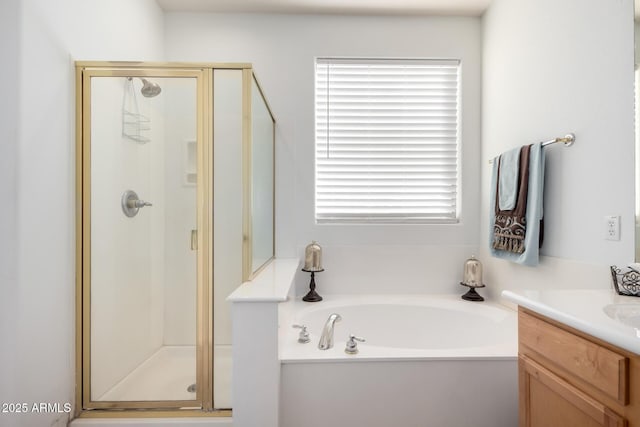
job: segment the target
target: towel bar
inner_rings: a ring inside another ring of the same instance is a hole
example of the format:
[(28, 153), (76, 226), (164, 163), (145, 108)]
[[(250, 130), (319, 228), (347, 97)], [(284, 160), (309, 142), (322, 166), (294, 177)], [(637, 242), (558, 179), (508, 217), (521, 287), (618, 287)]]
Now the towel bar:
[(564, 145), (568, 147), (572, 145), (575, 141), (575, 136), (573, 133), (569, 133), (563, 137), (559, 137), (552, 140), (546, 141), (541, 144), (543, 148), (544, 147), (551, 144), (558, 143), (564, 143)]
[[(570, 133), (562, 137), (558, 137), (541, 143), (542, 148), (543, 147), (553, 144), (558, 143), (562, 143), (566, 146), (569, 147), (574, 144), (575, 140), (575, 134), (571, 133)], [(489, 162), (490, 164), (493, 163), (493, 159), (490, 159)]]

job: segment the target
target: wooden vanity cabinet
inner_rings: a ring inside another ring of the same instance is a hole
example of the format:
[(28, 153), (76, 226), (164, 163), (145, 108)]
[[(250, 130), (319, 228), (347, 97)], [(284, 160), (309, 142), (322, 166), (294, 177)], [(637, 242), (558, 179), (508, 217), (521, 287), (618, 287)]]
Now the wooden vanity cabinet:
[(521, 307), (519, 311), (519, 427), (640, 427), (640, 356), (619, 348)]

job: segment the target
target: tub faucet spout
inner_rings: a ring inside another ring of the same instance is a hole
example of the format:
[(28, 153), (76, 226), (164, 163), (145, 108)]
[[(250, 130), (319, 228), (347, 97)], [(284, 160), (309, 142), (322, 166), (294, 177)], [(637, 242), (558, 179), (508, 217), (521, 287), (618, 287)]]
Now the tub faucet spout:
[(342, 319), (340, 315), (336, 313), (330, 315), (325, 324), (323, 330), (318, 346), (319, 350), (327, 350), (333, 347), (334, 337), (334, 328), (335, 322), (339, 321)]

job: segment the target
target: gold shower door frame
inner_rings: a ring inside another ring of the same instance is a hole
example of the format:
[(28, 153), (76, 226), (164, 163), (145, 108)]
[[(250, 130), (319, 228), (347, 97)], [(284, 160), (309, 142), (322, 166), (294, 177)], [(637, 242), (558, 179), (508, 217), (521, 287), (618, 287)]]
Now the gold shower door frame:
[[(230, 411), (213, 411), (213, 293), (212, 208), (212, 156), (213, 152), (212, 111), (212, 69), (206, 66), (162, 63), (114, 62), (76, 62), (76, 73), (76, 256), (76, 415), (105, 417), (114, 416), (198, 416), (207, 415), (230, 416)], [(197, 197), (197, 249), (196, 370), (196, 399), (183, 401), (91, 401), (91, 270), (91, 81), (93, 77), (196, 78), (197, 92)], [(127, 409), (155, 409), (158, 411), (121, 411)], [(232, 68), (246, 68), (241, 65)], [(107, 411), (115, 408), (119, 411)]]

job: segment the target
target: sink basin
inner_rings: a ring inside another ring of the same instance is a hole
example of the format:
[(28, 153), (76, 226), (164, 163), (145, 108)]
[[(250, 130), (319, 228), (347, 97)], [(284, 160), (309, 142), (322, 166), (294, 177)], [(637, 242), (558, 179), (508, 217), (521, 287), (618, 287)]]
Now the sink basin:
[(636, 304), (628, 303), (630, 304), (610, 304), (604, 307), (603, 310), (607, 316), (626, 325), (640, 329), (640, 303)]

